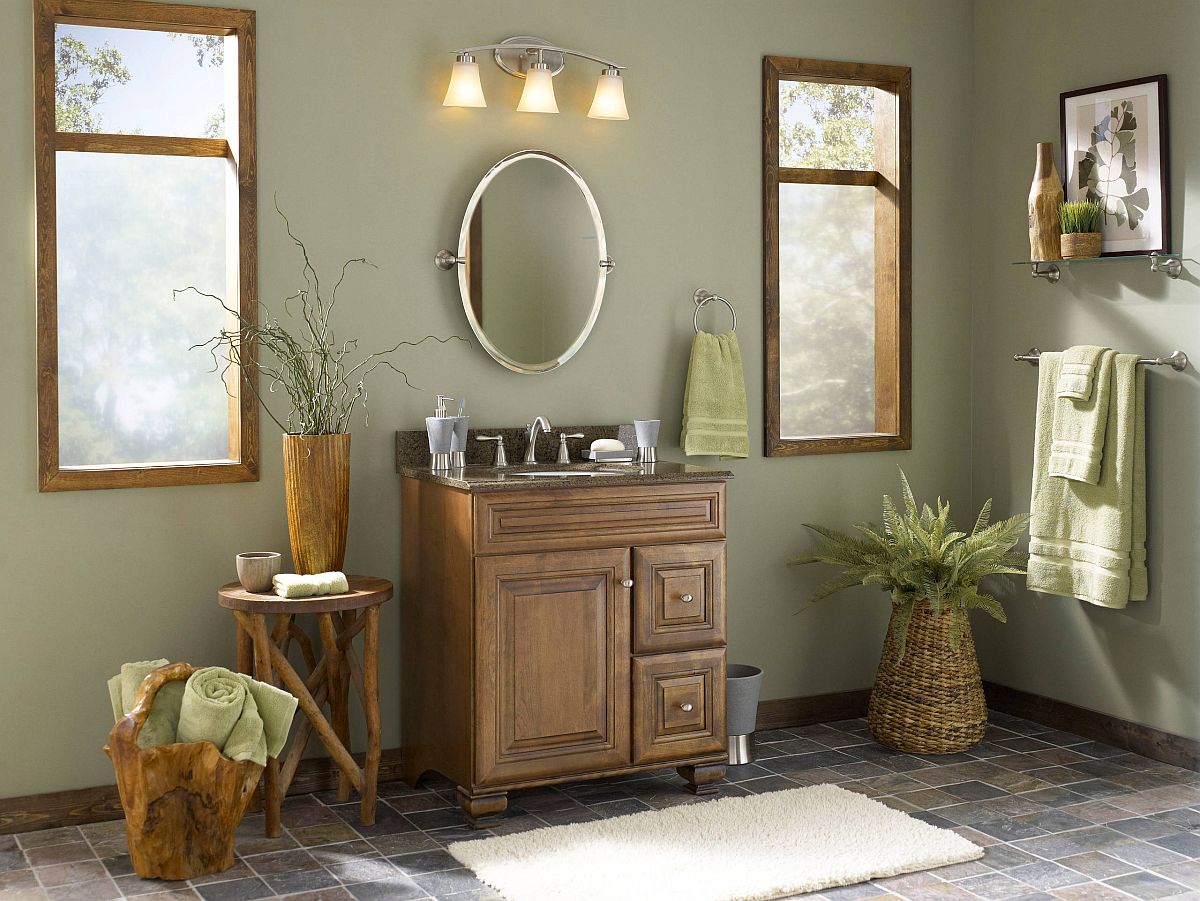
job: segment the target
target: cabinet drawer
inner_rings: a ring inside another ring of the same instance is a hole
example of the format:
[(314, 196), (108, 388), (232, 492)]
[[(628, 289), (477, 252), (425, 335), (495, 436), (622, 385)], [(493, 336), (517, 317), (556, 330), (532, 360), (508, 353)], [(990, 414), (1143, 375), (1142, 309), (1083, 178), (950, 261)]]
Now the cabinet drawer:
[(638, 654), (721, 646), (725, 644), (725, 541), (639, 547), (633, 550), (633, 651)]
[(726, 747), (725, 696), (725, 649), (708, 650), (634, 658), (632, 671), (633, 707), (633, 755), (635, 763), (671, 760), (724, 751)]
[(721, 539), (725, 538), (725, 498), (723, 482), (698, 482), (559, 489), (553, 488), (478, 494), (474, 500), (474, 553), (483, 554), (593, 548)]

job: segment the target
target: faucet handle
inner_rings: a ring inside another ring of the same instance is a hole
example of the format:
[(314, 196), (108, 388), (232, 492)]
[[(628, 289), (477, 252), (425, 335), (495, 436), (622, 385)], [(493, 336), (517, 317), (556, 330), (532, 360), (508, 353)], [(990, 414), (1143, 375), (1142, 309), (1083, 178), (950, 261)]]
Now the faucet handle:
[(570, 460), (567, 444), (568, 439), (583, 439), (585, 434), (581, 433), (566, 434), (561, 432), (559, 437), (560, 441), (557, 459), (557, 464), (568, 464)]
[(496, 442), (496, 450), (493, 465), (496, 468), (508, 467), (504, 442), (503, 435), (486, 436), (482, 435), (477, 435), (475, 440), (486, 442)]

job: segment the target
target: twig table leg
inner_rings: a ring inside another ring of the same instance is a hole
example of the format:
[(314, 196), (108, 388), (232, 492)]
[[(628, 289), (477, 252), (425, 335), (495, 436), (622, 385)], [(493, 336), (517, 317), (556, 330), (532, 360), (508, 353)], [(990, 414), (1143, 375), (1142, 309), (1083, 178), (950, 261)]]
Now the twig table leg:
[[(275, 649), (266, 626), (265, 616), (261, 614), (246, 614), (246, 619), (238, 618), (240, 623), (251, 626), (255, 668), (255, 677), (258, 681), (273, 685), (271, 650)], [(276, 758), (268, 757), (262, 776), (263, 786), (265, 821), (265, 833), (267, 837), (277, 837), (281, 834), (279, 784), (278, 786), (279, 764)]]
[[(254, 653), (252, 635), (244, 629), (240, 622), (235, 619), (234, 623), (236, 638), (236, 671), (252, 676), (254, 675)], [(265, 786), (260, 778), (260, 783), (256, 788), (247, 807), (247, 811), (257, 811), (263, 808), (263, 793)]]
[(363, 825), (372, 825), (375, 821), (376, 796), (379, 764), (381, 755), (380, 743), (381, 731), (378, 698), (378, 661), (379, 605), (372, 605), (359, 615), (367, 616), (367, 623), (365, 628), (363, 653), (364, 661), (364, 693), (363, 704), (367, 728), (367, 748), (364, 766), (364, 785), (362, 793), (360, 814)]
[[(345, 666), (342, 653), (338, 645), (333, 617), (339, 615), (332, 613), (322, 613), (317, 615), (322, 643), (328, 663), (328, 702), (330, 710), (330, 722), (339, 740), (348, 751), (350, 748), (346, 684), (343, 672)], [(345, 801), (350, 798), (350, 780), (343, 770), (338, 776), (338, 801)]]

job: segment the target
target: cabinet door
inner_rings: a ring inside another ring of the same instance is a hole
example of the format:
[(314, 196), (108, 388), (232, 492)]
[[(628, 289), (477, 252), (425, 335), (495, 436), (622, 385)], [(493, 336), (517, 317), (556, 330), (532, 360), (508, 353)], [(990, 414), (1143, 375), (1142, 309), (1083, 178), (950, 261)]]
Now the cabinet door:
[(635, 764), (684, 759), (693, 756), (722, 752), (726, 747), (725, 690), (725, 653), (724, 648), (633, 658), (633, 751)]
[(725, 644), (725, 541), (639, 547), (633, 551), (634, 589), (634, 617), (633, 638), (634, 652), (639, 654), (720, 646)]
[(630, 592), (622, 583), (630, 578), (628, 549), (595, 550), (476, 558), (476, 784), (507, 784), (556, 775), (588, 772), (630, 764), (629, 708)]

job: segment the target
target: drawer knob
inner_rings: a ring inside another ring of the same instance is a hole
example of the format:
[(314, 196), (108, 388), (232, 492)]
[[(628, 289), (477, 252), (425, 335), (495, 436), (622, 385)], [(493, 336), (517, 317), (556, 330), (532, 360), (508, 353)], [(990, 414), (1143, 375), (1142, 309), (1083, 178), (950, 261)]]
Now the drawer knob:
[(693, 704), (684, 702), (679, 707), (685, 712), (691, 712), (693, 709)]
[(625, 588), (631, 588), (634, 584), (633, 580), (629, 578), (626, 578), (621, 581), (621, 585)]
[(679, 598), (683, 602), (688, 603), (692, 602), (693, 598), (692, 594), (684, 594)]

